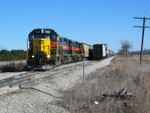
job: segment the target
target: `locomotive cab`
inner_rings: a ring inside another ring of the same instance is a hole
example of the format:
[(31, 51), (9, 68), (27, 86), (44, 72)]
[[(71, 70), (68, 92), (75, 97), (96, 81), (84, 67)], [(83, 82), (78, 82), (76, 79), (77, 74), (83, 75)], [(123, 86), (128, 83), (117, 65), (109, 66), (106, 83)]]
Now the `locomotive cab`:
[(56, 56), (56, 52), (53, 50), (52, 50), (54, 45), (55, 46), (58, 44), (56, 43), (58, 35), (57, 34), (54, 30), (50, 29), (36, 29), (34, 30), (30, 33), (28, 37), (29, 37), (29, 49), (27, 50), (28, 52), (28, 57), (27, 64), (30, 65), (42, 65), (46, 63), (48, 63), (52, 60), (53, 60), (54, 57), (52, 56)]

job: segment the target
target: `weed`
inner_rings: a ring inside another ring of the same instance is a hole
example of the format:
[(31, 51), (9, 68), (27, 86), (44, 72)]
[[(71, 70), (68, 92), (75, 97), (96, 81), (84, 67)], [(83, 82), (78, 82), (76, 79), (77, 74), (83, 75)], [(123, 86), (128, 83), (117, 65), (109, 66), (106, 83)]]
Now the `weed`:
[(22, 63), (16, 63), (18, 64), (12, 63), (8, 64), (7, 64), (3, 66), (0, 66), (0, 71), (3, 72), (15, 72), (22, 71), (26, 69), (27, 69), (27, 68), (26, 64)]
[[(73, 88), (68, 91), (64, 92), (63, 100), (59, 102), (58, 101), (58, 105), (67, 109), (72, 113), (125, 113), (148, 113), (150, 110), (150, 89), (149, 91), (150, 83), (150, 68), (149, 63), (145, 63), (141, 66), (138, 61), (139, 60), (134, 57), (127, 58), (121, 57), (117, 57), (113, 60), (113, 64), (104, 68), (92, 73), (91, 74), (87, 79), (86, 85), (86, 89), (84, 92), (81, 86), (82, 86), (82, 84), (78, 84)], [(126, 88), (131, 92), (132, 96), (128, 98), (114, 98), (113, 96), (105, 97), (104, 99), (104, 95), (111, 94), (115, 94), (119, 92), (122, 88)], [(146, 62), (150, 62), (150, 58), (149, 61), (143, 61)], [(96, 105), (95, 102), (99, 102)], [(148, 59), (146, 55), (146, 60)]]

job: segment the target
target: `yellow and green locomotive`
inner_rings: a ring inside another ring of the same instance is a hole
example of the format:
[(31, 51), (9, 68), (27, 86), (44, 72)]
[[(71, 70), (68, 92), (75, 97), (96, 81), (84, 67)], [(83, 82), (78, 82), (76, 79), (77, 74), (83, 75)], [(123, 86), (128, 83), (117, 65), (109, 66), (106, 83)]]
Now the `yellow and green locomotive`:
[(29, 33), (28, 39), (29, 41), (27, 53), (28, 58), (27, 61), (28, 66), (38, 65), (36, 66), (47, 64), (52, 64), (57, 65), (69, 62), (80, 61), (84, 56), (83, 44), (76, 41), (73, 41), (63, 37), (61, 37), (52, 29), (34, 29), (33, 31)]

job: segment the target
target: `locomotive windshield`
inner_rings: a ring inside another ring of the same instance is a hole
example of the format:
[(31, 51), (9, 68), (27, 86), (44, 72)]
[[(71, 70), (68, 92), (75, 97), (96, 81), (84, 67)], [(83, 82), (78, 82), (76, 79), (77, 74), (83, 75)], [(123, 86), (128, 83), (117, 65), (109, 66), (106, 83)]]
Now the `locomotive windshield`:
[(35, 38), (43, 38), (47, 39), (50, 38), (50, 35), (46, 34), (36, 34), (34, 35), (30, 35), (29, 38), (30, 42), (31, 41)]
[(58, 34), (53, 30), (51, 29), (36, 29), (32, 31), (29, 35), (29, 41), (33, 41), (34, 38), (40, 38), (51, 39), (51, 41), (56, 41), (57, 39)]
[(50, 36), (45, 34), (36, 34), (35, 33), (34, 38), (46, 38), (46, 39), (50, 38)]

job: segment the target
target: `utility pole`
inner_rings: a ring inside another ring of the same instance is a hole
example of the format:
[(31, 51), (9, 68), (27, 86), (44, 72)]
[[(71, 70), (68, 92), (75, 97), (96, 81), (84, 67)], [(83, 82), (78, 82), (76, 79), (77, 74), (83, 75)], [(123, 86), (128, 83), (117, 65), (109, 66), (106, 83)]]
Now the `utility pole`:
[(144, 37), (145, 28), (150, 28), (150, 26), (145, 26), (145, 22), (146, 20), (150, 20), (150, 18), (143, 17), (145, 18), (141, 17), (134, 17), (134, 19), (143, 19), (143, 26), (132, 26), (134, 27), (143, 28), (142, 32), (142, 36), (141, 47), (140, 60), (140, 64), (142, 64), (142, 61), (143, 51)]
[(126, 59), (128, 55), (128, 49), (127, 45), (125, 46), (126, 52)]
[(83, 89), (85, 92), (85, 68), (84, 61), (85, 59), (83, 57), (83, 65), (82, 63), (83, 71)]

